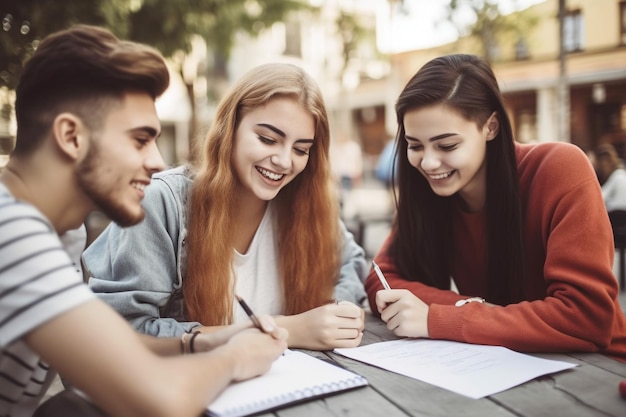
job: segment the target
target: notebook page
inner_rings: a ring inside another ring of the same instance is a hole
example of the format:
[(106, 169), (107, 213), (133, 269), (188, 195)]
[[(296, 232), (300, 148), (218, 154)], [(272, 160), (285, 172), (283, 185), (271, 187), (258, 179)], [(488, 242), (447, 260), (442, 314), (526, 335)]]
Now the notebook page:
[(284, 355), (278, 358), (267, 373), (253, 379), (232, 384), (208, 407), (209, 416), (235, 417), (242, 416), (288, 404), (360, 386), (368, 385), (366, 379), (360, 375), (298, 351), (287, 350)]

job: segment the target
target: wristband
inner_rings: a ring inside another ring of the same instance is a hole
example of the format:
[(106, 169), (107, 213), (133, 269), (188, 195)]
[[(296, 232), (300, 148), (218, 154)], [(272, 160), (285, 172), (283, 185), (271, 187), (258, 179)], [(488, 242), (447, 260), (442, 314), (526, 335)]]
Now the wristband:
[(472, 302), (485, 303), (485, 299), (481, 297), (470, 297), (470, 298), (459, 300), (455, 303), (455, 306), (459, 307)]

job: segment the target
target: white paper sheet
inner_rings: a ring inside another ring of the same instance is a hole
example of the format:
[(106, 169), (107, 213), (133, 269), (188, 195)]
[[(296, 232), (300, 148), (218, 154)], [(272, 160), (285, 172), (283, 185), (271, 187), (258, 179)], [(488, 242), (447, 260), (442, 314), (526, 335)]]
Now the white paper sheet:
[(477, 399), (500, 392), (540, 376), (568, 369), (578, 365), (572, 363), (543, 359), (513, 351), (504, 347), (477, 345), (448, 341), (421, 339), (402, 339), (393, 341), (381, 342), (355, 348), (334, 349), (338, 354), (400, 374), (426, 382), (471, 398)]

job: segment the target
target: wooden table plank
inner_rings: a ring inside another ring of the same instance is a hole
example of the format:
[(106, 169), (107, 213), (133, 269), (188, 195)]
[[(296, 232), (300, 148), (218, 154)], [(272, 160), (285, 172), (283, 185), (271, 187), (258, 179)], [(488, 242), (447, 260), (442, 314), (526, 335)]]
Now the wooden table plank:
[(327, 396), (315, 401), (311, 401), (294, 406), (287, 409), (277, 411), (275, 416), (284, 417), (294, 417), (309, 416), (313, 417), (336, 416), (373, 417), (409, 417), (410, 415), (405, 413), (392, 403), (380, 395), (372, 387), (356, 388), (350, 391), (335, 395)]
[(475, 400), (418, 380), (375, 367), (338, 355), (333, 354), (335, 359), (345, 367), (364, 376), (368, 379), (370, 386), (408, 415), (415, 416), (445, 417), (458, 415), (461, 409), (463, 416), (478, 417), (488, 416), (501, 417), (509, 417), (514, 415), (499, 405), (487, 400)]
[[(626, 364), (622, 363), (603, 355), (591, 353), (560, 354), (549, 353), (535, 355), (543, 358), (578, 363), (577, 368), (541, 377), (516, 387), (480, 400), (472, 400), (453, 393), (438, 395), (437, 391), (447, 391), (427, 384), (431, 389), (418, 389), (410, 382), (402, 382), (422, 395), (426, 395), (430, 402), (445, 403), (427, 409), (428, 415), (445, 415), (462, 410), (464, 415), (475, 415), (562, 416), (626, 416), (626, 401), (620, 397), (617, 389), (619, 381), (625, 378)], [(366, 317), (366, 330), (363, 345), (381, 341), (397, 339), (380, 319), (368, 313)], [(377, 387), (391, 384), (368, 371), (369, 366), (366, 365), (360, 369), (354, 366), (354, 370), (366, 376)], [(405, 402), (404, 395), (382, 392), (395, 402)], [(496, 410), (481, 403), (488, 402), (496, 405)], [(399, 405), (413, 412), (413, 408), (401, 403)], [(399, 375), (390, 378), (394, 380), (405, 378)], [(349, 363), (347, 359), (337, 359), (344, 363)], [(417, 402), (414, 395), (410, 401)], [(382, 371), (384, 375), (390, 372)]]

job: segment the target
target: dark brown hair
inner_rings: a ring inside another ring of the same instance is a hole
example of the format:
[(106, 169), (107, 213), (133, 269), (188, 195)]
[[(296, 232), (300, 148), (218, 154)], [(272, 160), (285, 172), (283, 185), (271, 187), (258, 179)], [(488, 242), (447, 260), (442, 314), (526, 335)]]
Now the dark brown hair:
[(155, 99), (165, 91), (169, 84), (169, 73), (162, 55), (156, 50), (146, 45), (120, 40), (106, 29), (85, 25), (78, 25), (50, 35), (43, 40), (25, 66), (16, 90), (15, 109), (18, 129), (14, 154), (27, 154), (36, 148), (47, 134), (56, 115), (65, 111), (77, 114), (91, 130), (98, 130), (108, 109), (128, 91), (144, 91)]
[(423, 176), (408, 161), (403, 119), (407, 111), (433, 105), (444, 104), (481, 128), (495, 111), (499, 122), (499, 130), (496, 137), (487, 143), (487, 189), (486, 206), (488, 254), (488, 298), (491, 302), (503, 305), (521, 300), (522, 279), (524, 275), (522, 218), (517, 168), (512, 129), (494, 73), (485, 61), (473, 55), (456, 54), (434, 58), (422, 67), (410, 80), (399, 96), (396, 106), (398, 129), (396, 141), (398, 164), (398, 210), (395, 228), (397, 233), (392, 245), (392, 255), (405, 279), (423, 282), (441, 289), (449, 289), (453, 253), (451, 253), (453, 233), (451, 229), (451, 209), (456, 197), (441, 197), (435, 194)]

